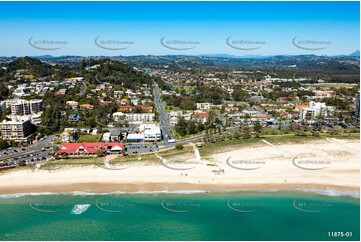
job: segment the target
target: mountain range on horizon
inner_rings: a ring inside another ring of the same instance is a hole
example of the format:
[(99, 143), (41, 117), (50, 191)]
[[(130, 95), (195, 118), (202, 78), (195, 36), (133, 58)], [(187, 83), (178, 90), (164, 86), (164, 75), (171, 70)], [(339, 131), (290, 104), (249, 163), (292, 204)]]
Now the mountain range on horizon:
[[(220, 54), (211, 54), (189, 55), (174, 54), (164, 55), (135, 55), (125, 56), (123, 57), (146, 56), (179, 56), (200, 57), (229, 58), (233, 58), (256, 59), (260, 59), (276, 57), (348, 57), (346, 56), (355, 57), (360, 57), (360, 50), (356, 50), (350, 54), (340, 55), (320, 55), (310, 54), (290, 55), (286, 54), (274, 55), (242, 55)], [(42, 59), (63, 58), (68, 58), (72, 57), (76, 58), (89, 57), (122, 57), (122, 55), (113, 56), (111, 55), (86, 56), (70, 55), (52, 56), (54, 55), (45, 54), (47, 55), (31, 56), (29, 57)], [(21, 56), (1, 56), (4, 57), (11, 57), (15, 58)]]

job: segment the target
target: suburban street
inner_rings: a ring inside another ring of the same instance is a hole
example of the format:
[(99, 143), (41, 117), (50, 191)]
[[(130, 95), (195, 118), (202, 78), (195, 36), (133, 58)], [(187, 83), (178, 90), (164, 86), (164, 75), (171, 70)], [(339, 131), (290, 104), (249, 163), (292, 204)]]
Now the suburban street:
[(154, 83), (153, 84), (153, 91), (155, 103), (155, 106), (159, 114), (160, 126), (160, 130), (161, 128), (162, 132), (164, 143), (167, 147), (169, 139), (173, 139), (173, 134), (172, 134), (170, 125), (168, 119), (167, 114), (165, 110), (163, 105), (164, 105), (160, 97), (158, 89), (158, 84)]

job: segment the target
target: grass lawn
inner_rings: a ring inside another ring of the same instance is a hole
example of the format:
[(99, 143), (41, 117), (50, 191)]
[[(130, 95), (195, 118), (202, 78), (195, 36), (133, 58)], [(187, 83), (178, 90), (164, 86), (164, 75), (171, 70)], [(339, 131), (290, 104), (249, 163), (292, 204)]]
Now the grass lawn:
[(183, 86), (177, 85), (173, 87), (172, 90), (178, 90), (185, 89), (187, 93), (188, 92), (189, 92), (195, 89), (197, 87), (193, 86)]
[(103, 135), (98, 134), (100, 135), (88, 135), (90, 134), (85, 135), (81, 134), (83, 135), (80, 135), (80, 138), (76, 141), (79, 142), (96, 142), (100, 141), (100, 140), (102, 136)]
[(167, 105), (163, 108), (165, 108), (166, 112), (175, 111), (182, 111), (182, 109), (178, 107), (172, 106), (167, 106)]

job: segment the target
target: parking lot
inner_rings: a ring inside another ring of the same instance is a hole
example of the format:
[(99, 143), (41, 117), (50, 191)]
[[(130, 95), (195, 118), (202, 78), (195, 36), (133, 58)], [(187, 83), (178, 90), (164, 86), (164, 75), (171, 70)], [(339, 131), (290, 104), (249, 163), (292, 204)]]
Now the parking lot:
[(53, 143), (52, 143), (56, 138), (55, 134), (50, 136), (47, 136), (41, 139), (35, 144), (25, 145), (21, 147), (10, 147), (1, 151), (0, 152), (0, 168), (12, 167), (18, 165), (24, 165), (33, 163), (38, 162), (45, 161), (50, 158), (54, 150)]
[(126, 147), (127, 151), (127, 154), (138, 154), (155, 152), (159, 150), (158, 145), (156, 144), (148, 143), (150, 144), (144, 143), (127, 143), (125, 147)]

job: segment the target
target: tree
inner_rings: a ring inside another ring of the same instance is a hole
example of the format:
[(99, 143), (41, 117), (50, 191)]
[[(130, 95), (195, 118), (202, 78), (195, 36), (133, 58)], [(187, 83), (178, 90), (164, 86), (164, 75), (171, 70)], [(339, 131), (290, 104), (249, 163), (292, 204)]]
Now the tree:
[(256, 132), (257, 136), (258, 137), (259, 137), (259, 133), (260, 134), (262, 130), (262, 126), (259, 121), (255, 123), (254, 128), (254, 132)]
[(105, 156), (104, 155), (104, 149), (105, 148), (101, 147), (95, 152), (97, 153), (95, 153), (97, 157)]
[(0, 140), (0, 150), (1, 150), (5, 149), (9, 147), (9, 145), (5, 140), (1, 139)]
[(243, 130), (243, 139), (248, 139), (252, 137), (250, 130), (248, 127), (244, 127)]
[(8, 87), (5, 86), (3, 82), (0, 82), (0, 99), (3, 100), (7, 98), (9, 94), (9, 90)]
[(245, 101), (247, 100), (249, 96), (247, 92), (243, 90), (243, 88), (239, 86), (235, 88), (232, 94), (233, 99), (236, 101)]
[(175, 126), (175, 130), (179, 135), (184, 136), (187, 134), (187, 124), (184, 118), (185, 117), (179, 117), (177, 124)]
[(175, 149), (179, 150), (183, 150), (184, 146), (181, 144), (177, 144), (175, 147)]

